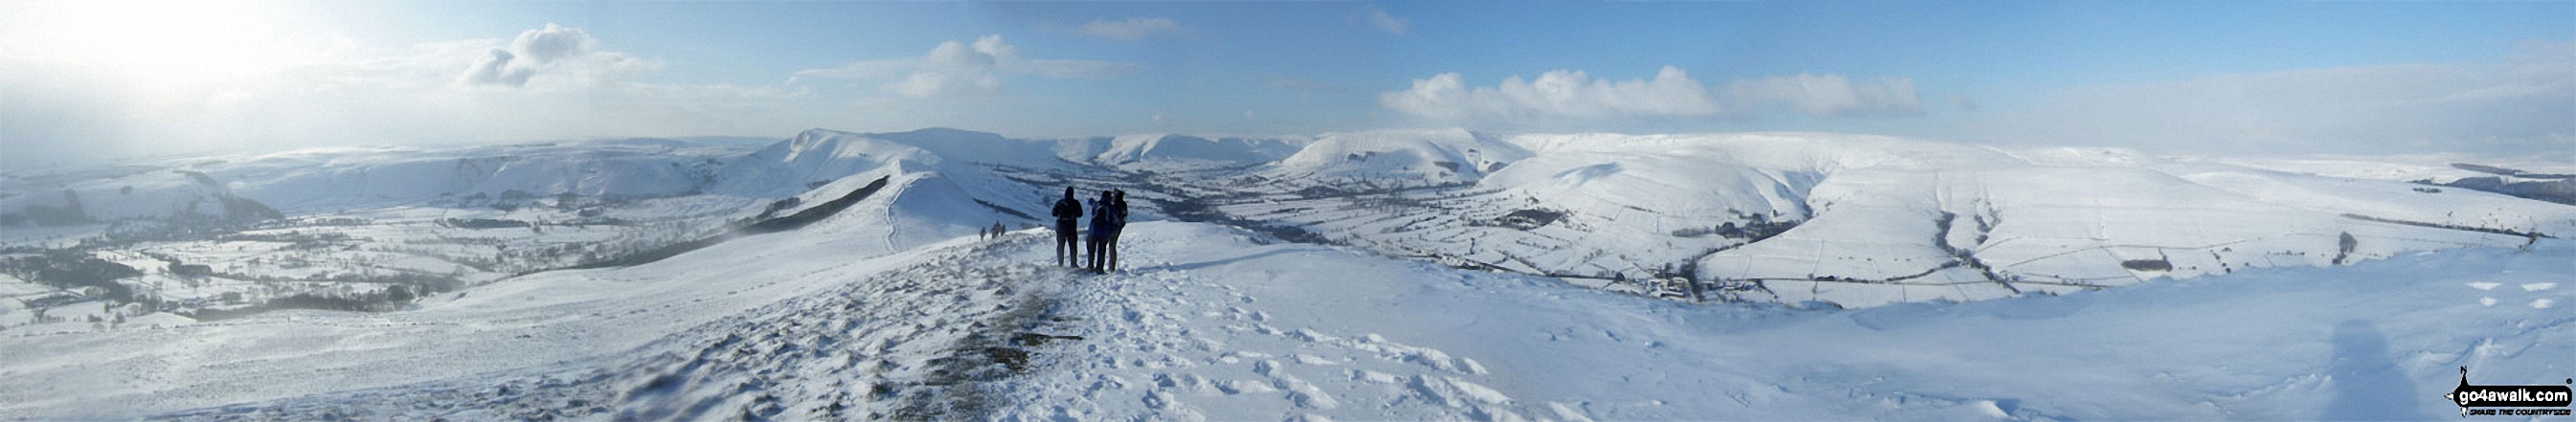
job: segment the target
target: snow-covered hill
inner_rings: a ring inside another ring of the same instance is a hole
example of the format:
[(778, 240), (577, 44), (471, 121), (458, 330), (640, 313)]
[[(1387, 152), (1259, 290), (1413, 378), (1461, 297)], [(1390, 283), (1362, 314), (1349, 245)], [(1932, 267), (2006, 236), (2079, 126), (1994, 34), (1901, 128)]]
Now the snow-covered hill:
[[(2576, 232), (2576, 207), (2465, 189), (2440, 190), (2402, 181), (2307, 175), (2184, 157), (2156, 157), (2105, 149), (2005, 150), (1883, 137), (1806, 133), (1674, 135), (1464, 135), (1432, 132), (1407, 140), (1330, 136), (1268, 172), (1234, 179), (1236, 195), (1212, 205), (1228, 219), (1295, 229), (1318, 239), (1471, 267), (1554, 275), (1579, 283), (1707, 300), (1820, 301), (1853, 308), (1922, 301), (1962, 301), (2120, 286), (2158, 277), (2197, 277), (2259, 267), (2339, 265), (2409, 252), (2464, 247), (2512, 247)], [(1489, 139), (1517, 146), (1529, 158), (1491, 163), (1491, 175), (1377, 169), (1357, 159), (1325, 164), (1313, 157), (1339, 153), (1360, 138), (1396, 151), (1443, 150), (1416, 146)], [(1372, 174), (1368, 179), (1334, 179), (1335, 174)]]
[(1283, 178), (1310, 178), (1333, 183), (1364, 183), (1370, 181), (1389, 183), (1427, 183), (1438, 184), (1471, 182), (1512, 162), (1529, 157), (1529, 152), (1488, 135), (1457, 129), (1418, 131), (1390, 130), (1383, 131), (1332, 133), (1321, 136), (1294, 154), (1280, 160), (1271, 173)]

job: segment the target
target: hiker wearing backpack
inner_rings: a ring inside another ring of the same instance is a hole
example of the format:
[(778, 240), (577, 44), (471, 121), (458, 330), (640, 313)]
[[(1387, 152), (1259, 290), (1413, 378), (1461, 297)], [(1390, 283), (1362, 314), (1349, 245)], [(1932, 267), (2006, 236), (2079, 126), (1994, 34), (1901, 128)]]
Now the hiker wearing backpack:
[(1118, 263), (1118, 242), (1128, 219), (1128, 207), (1123, 190), (1112, 190), (1108, 210), (1112, 215), (1111, 224), (1107, 230), (1103, 248), (1106, 252), (1104, 268), (1109, 271), (1115, 271)]
[(1092, 200), (1091, 222), (1086, 244), (1089, 254), (1087, 269), (1096, 273), (1105, 273), (1105, 256), (1110, 234), (1114, 227), (1116, 216), (1111, 203), (1112, 194), (1104, 189), (1098, 198)]
[(1083, 216), (1083, 205), (1074, 196), (1074, 188), (1066, 187), (1062, 198), (1054, 204), (1052, 214), (1056, 219), (1056, 251), (1057, 261), (1060, 265), (1081, 266), (1082, 251), (1077, 244), (1079, 237), (1077, 231), (1079, 219)]

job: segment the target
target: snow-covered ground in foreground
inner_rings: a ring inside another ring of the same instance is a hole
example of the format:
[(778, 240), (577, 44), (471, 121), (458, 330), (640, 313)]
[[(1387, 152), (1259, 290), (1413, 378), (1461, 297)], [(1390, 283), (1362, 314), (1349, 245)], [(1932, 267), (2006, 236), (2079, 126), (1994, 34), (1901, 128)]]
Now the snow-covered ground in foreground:
[(2489, 248), (2413, 254), (2340, 267), (2272, 269), (2069, 295), (1954, 304), (1905, 304), (1865, 310), (1796, 310), (1773, 306), (1697, 306), (1582, 288), (1544, 278), (1456, 269), (1327, 246), (1270, 242), (1236, 228), (1158, 221), (1130, 227), (1124, 272), (1092, 277), (1042, 265), (1050, 253), (1035, 229), (998, 242), (952, 241), (871, 260), (838, 251), (850, 236), (833, 231), (783, 233), (628, 269), (566, 272), (498, 284), (397, 314), (290, 312), (177, 328), (0, 339), (1, 363), (8, 414), (31, 418), (174, 416), (193, 418), (672, 418), (985, 417), (1001, 419), (1813, 419), (2191, 419), (2432, 418), (2454, 412), (2440, 396), (2466, 365), (2481, 383), (2536, 383), (2576, 374), (2576, 315), (2566, 312), (2576, 245), (2551, 239), (2529, 251)]
[(1150, 224), (1135, 229), (1132, 272), (1077, 281), (1071, 314), (1088, 323), (1050, 356), (1051, 369), (1001, 383), (1010, 394), (1028, 397), (1003, 416), (1257, 420), (1319, 416), (1334, 419), (1788, 419), (1843, 418), (1958, 419), (2427, 419), (2454, 411), (2439, 395), (2457, 381), (2456, 366), (2469, 366), (2476, 379), (2534, 383), (2576, 374), (2576, 317), (2561, 305), (2572, 296), (2554, 285), (2576, 277), (2576, 248), (2555, 241), (2530, 252), (2490, 249), (2417, 254), (2347, 267), (2250, 271), (2223, 278), (2153, 282), (2127, 289), (1965, 304), (1913, 304), (1858, 311), (1792, 311), (1773, 308), (1701, 307), (1606, 294), (1533, 277), (1460, 271), (1309, 245), (1260, 245), (1236, 231), (1202, 225)]

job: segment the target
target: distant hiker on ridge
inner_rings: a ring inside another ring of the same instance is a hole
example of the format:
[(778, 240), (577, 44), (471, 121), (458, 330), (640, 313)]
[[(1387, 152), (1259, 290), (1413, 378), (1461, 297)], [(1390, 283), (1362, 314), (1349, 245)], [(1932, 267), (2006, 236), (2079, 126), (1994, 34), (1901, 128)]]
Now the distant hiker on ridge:
[(1063, 197), (1054, 204), (1052, 214), (1056, 219), (1056, 256), (1059, 264), (1079, 267), (1081, 263), (1081, 249), (1077, 245), (1079, 238), (1077, 231), (1079, 219), (1083, 216), (1083, 208), (1080, 202), (1074, 198), (1074, 188), (1069, 186), (1065, 188)]
[(994, 239), (1000, 239), (1007, 230), (1001, 222), (998, 221), (990, 228)]

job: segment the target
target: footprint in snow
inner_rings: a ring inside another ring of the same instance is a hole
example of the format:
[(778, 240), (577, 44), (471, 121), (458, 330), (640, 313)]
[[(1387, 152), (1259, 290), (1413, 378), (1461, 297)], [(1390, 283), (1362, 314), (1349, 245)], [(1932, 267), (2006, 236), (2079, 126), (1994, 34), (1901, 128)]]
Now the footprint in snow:
[(1269, 383), (1256, 380), (1232, 380), (1218, 384), (1218, 390), (1227, 395), (1236, 395), (1248, 393), (1265, 393), (1279, 391)]

